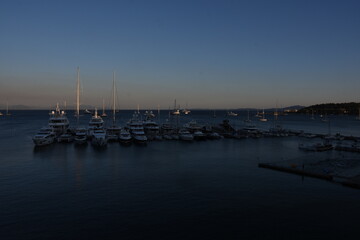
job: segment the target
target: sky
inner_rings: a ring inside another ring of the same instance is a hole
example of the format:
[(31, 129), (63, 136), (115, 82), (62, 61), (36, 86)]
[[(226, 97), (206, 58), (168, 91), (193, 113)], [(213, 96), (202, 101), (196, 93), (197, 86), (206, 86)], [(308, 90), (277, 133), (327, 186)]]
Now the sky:
[(39, 108), (48, 108), (64, 101), (69, 105), (75, 104), (76, 68), (80, 66), (80, 75), (82, 86), (81, 105), (101, 106), (104, 98), (107, 105), (111, 102), (112, 72), (116, 72), (117, 95), (120, 109), (134, 109), (139, 104), (142, 109), (156, 109), (159, 104), (164, 110), (173, 105), (175, 98), (182, 107), (187, 103), (189, 108), (265, 108), (278, 106), (305, 105), (333, 102), (360, 102), (360, 1), (332, 0), (296, 0), (202, 1), (155, 1), (103, 1), (70, 1), (2, 0), (0, 10), (0, 105), (23, 105)]

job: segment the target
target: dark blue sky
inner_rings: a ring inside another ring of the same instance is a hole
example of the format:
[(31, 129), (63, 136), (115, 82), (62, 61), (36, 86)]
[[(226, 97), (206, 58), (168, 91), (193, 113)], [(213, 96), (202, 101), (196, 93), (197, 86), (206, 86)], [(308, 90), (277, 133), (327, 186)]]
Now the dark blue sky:
[(356, 1), (290, 1), (122, 1), (63, 1), (12, 1), (1, 1), (0, 16), (0, 101), (21, 104), (44, 107), (66, 100), (71, 105), (74, 101), (76, 74), (76, 67), (80, 65), (83, 88), (82, 104), (101, 105), (102, 98), (110, 98), (113, 70), (117, 71), (117, 85), (122, 108), (133, 108), (138, 104), (144, 108), (154, 108), (159, 104), (166, 109), (175, 97), (182, 106), (188, 101), (190, 107), (222, 108), (245, 107), (272, 107), (277, 103), (284, 106), (295, 104), (305, 105), (326, 102), (360, 101), (359, 91), (360, 87), (360, 3)]

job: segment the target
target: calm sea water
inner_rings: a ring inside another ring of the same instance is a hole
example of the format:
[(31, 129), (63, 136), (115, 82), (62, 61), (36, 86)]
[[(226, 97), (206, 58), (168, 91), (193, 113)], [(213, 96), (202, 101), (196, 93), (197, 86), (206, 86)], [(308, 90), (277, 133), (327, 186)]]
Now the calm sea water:
[[(304, 156), (309, 153), (298, 151), (298, 141), (297, 137), (235, 140), (231, 139), (185, 143), (178, 141), (149, 142), (147, 146), (121, 146), (117, 143), (110, 143), (105, 150), (96, 150), (90, 145), (78, 148), (71, 144), (58, 144), (35, 150), (31, 138), (39, 128), (46, 125), (48, 118), (47, 111), (14, 111), (12, 117), (0, 117), (0, 239), (281, 239), (358, 239), (360, 232), (358, 221), (360, 214), (360, 191), (324, 181), (258, 168), (258, 162), (272, 162)], [(330, 126), (320, 121), (311, 121), (309, 116), (290, 115), (281, 117), (281, 124), (287, 128), (327, 134)], [(356, 121), (353, 116), (331, 116), (330, 128), (332, 132), (360, 136), (360, 121)], [(221, 122), (225, 112), (216, 112), (217, 118), (213, 118), (213, 111), (196, 111), (180, 120), (180, 124), (194, 118), (202, 123)], [(231, 120), (236, 127), (241, 127), (247, 116), (245, 112)], [(125, 110), (118, 115), (119, 124), (123, 124), (129, 119), (131, 112)], [(268, 128), (273, 122), (257, 124), (259, 128)], [(83, 116), (80, 123), (86, 125), (90, 116)], [(318, 154), (336, 156), (336, 151)], [(161, 112), (161, 122), (168, 114)], [(69, 119), (75, 121), (69, 112)]]

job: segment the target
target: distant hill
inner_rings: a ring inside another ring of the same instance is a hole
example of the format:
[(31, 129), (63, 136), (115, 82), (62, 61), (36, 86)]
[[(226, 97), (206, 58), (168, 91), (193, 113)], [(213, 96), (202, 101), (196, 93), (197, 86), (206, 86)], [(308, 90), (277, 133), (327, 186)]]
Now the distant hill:
[(310, 106), (303, 108), (298, 111), (300, 113), (311, 113), (313, 112), (319, 114), (337, 114), (335, 115), (343, 114), (347, 114), (354, 115), (359, 113), (360, 105), (360, 103), (351, 102), (349, 103), (332, 103), (318, 104)]

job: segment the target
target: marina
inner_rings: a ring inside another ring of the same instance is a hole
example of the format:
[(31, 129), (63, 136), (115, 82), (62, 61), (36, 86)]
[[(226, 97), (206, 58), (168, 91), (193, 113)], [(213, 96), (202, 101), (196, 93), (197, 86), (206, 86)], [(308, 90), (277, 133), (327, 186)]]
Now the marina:
[[(48, 111), (13, 111), (11, 116), (0, 119), (0, 148), (4, 157), (0, 166), (1, 179), (0, 192), (5, 193), (2, 218), (5, 222), (16, 221), (23, 211), (29, 212), (22, 221), (18, 221), (16, 226), (8, 225), (2, 229), (15, 238), (31, 233), (34, 237), (53, 236), (53, 232), (60, 228), (66, 228), (74, 232), (74, 236), (101, 237), (95, 233), (94, 227), (107, 228), (109, 235), (125, 234), (129, 240), (135, 235), (140, 238), (147, 234), (154, 234), (167, 239), (184, 227), (198, 226), (198, 222), (210, 221), (217, 223), (210, 231), (197, 228), (192, 231), (192, 236), (223, 236), (224, 229), (238, 234), (240, 221), (241, 236), (251, 238), (259, 225), (265, 224), (271, 230), (287, 236), (306, 236), (302, 229), (303, 219), (310, 214), (317, 213), (318, 219), (308, 219), (306, 223), (312, 226), (318, 224), (315, 233), (339, 237), (345, 232), (352, 234), (356, 233), (355, 223), (359, 213), (356, 207), (359, 195), (355, 176), (359, 174), (358, 153), (334, 150), (319, 152), (310, 152), (299, 149), (299, 143), (305, 141), (311, 143), (323, 142), (328, 132), (328, 125), (320, 121), (314, 121), (305, 115), (290, 115), (278, 117), (284, 129), (293, 129), (288, 136), (276, 137), (250, 135), (246, 138), (237, 138), (227, 135), (218, 140), (164, 140), (148, 140), (146, 145), (132, 143), (128, 145), (119, 142), (109, 141), (106, 148), (94, 147), (90, 140), (86, 140), (87, 144), (65, 143), (55, 142), (43, 147), (35, 147), (32, 138), (49, 119)], [(217, 118), (213, 118), (213, 110), (193, 110), (187, 115), (180, 115), (179, 128), (196, 119), (196, 125), (211, 125), (213, 133), (222, 128), (238, 130), (246, 126), (247, 111), (239, 111), (239, 117), (223, 123), (227, 110), (217, 110)], [(331, 116), (332, 131), (341, 133), (348, 138), (340, 141), (344, 144), (353, 143), (360, 132), (360, 127), (354, 116)], [(306, 172), (332, 176), (332, 180), (323, 179), (301, 173), (287, 173), (259, 167), (262, 163), (302, 171), (302, 160)], [(123, 110), (116, 113), (117, 124), (123, 130), (136, 110)], [(167, 120), (169, 110), (160, 110), (160, 122), (157, 115), (153, 120), (172, 132), (176, 128)], [(264, 133), (274, 126), (270, 120), (264, 123), (250, 117), (256, 128)], [(326, 226), (333, 224), (333, 215), (343, 218), (342, 225), (337, 225), (336, 232), (329, 230)], [(71, 110), (67, 110), (70, 129), (77, 126), (77, 120)], [(87, 126), (92, 116), (83, 114), (79, 119), (79, 126)], [(103, 123), (104, 128), (112, 126), (111, 109)], [(256, 234), (256, 238), (266, 238), (266, 232)], [(179, 239), (189, 237), (185, 232)], [(97, 221), (92, 224), (94, 213)], [(134, 233), (139, 227), (142, 233)], [(22, 227), (22, 233), (15, 230)], [(160, 217), (166, 215), (167, 219)]]
[(5, 0), (1, 2), (0, 129), (0, 240), (62, 240), (75, 239), (98, 240), (248, 240), (359, 239), (360, 193), (360, 47), (360, 1), (53, 1), (15, 1)]

